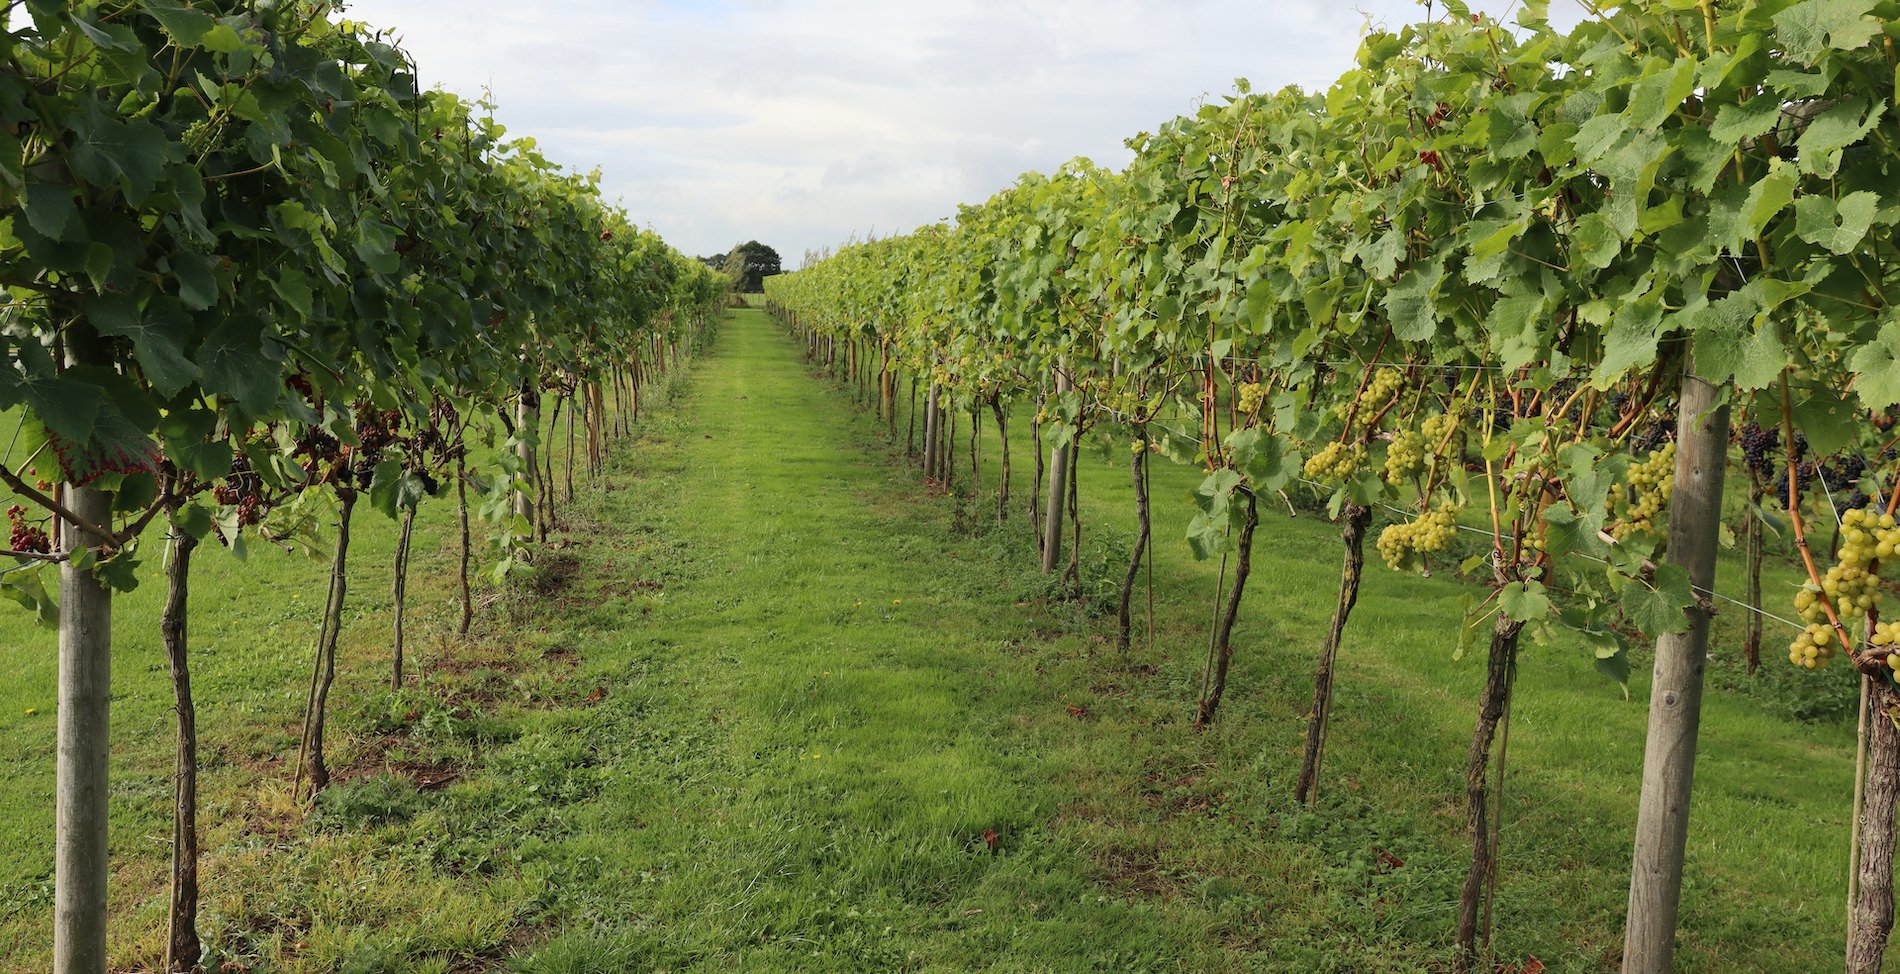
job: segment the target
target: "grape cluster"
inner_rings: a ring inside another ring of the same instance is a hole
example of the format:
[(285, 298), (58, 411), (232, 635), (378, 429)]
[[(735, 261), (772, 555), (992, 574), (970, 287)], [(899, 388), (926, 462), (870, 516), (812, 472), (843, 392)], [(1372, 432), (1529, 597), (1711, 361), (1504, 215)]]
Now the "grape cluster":
[(1365, 450), (1363, 446), (1351, 446), (1338, 442), (1332, 442), (1306, 461), (1303, 469), (1306, 477), (1317, 480), (1348, 480), (1365, 460)]
[(1835, 633), (1831, 627), (1823, 623), (1809, 624), (1795, 639), (1790, 647), (1789, 660), (1796, 665), (1812, 670), (1825, 666), (1834, 655)]
[(47, 553), (51, 551), (50, 539), (44, 529), (37, 525), (30, 524), (25, 520), (26, 508), (17, 504), (8, 508), (7, 513), (11, 525), (9, 549), (13, 551)]
[(1842, 533), (1838, 564), (1831, 567), (1823, 579), (1822, 588), (1843, 618), (1854, 618), (1864, 614), (1875, 605), (1878, 597), (1878, 564), (1882, 559), (1891, 558), (1900, 543), (1900, 529), (1891, 515), (1877, 515), (1862, 508), (1846, 511), (1841, 519)]
[(1879, 622), (1870, 637), (1870, 641), (1873, 646), (1884, 649), (1887, 654), (1885, 661), (1890, 669), (1900, 670), (1900, 621)]
[(1650, 529), (1673, 493), (1676, 444), (1670, 442), (1655, 450), (1643, 461), (1631, 467), (1627, 475), (1627, 507), (1624, 518), (1611, 528), (1611, 533), (1618, 541), (1638, 532)]
[(1867, 465), (1865, 457), (1859, 454), (1843, 454), (1822, 465), (1820, 471), (1830, 488), (1837, 491), (1857, 484), (1865, 473)]
[(1676, 431), (1676, 422), (1672, 417), (1651, 421), (1634, 440), (1632, 444), (1634, 452), (1648, 452), (1654, 450), (1666, 441), (1673, 441)]
[(1242, 413), (1253, 415), (1263, 403), (1266, 392), (1266, 387), (1262, 383), (1248, 382), (1237, 385), (1237, 406)]
[(1752, 420), (1743, 427), (1738, 437), (1743, 453), (1744, 464), (1757, 478), (1765, 478), (1773, 473), (1776, 465), (1771, 455), (1779, 447), (1779, 437), (1777, 432), (1771, 429), (1765, 429)]
[(1384, 478), (1388, 483), (1399, 484), (1423, 473), (1426, 465), (1426, 440), (1420, 433), (1409, 431), (1400, 431), (1395, 433), (1388, 448), (1384, 468)]
[(319, 463), (334, 460), (341, 449), (341, 445), (336, 438), (322, 428), (313, 426), (307, 429), (297, 445), (294, 454), (305, 456)]
[(1857, 489), (1851, 493), (1837, 498), (1834, 505), (1838, 517), (1844, 517), (1848, 512), (1866, 509), (1871, 502), (1871, 498), (1863, 492)]
[[(1830, 567), (1818, 586), (1811, 583), (1795, 594), (1794, 606), (1807, 627), (1790, 648), (1790, 661), (1811, 669), (1825, 664), (1833, 634), (1826, 611), (1831, 604), (1842, 621), (1857, 619), (1872, 612), (1879, 603), (1879, 566), (1883, 560), (1892, 558), (1900, 547), (1900, 526), (1893, 516), (1862, 509), (1851, 509), (1841, 517), (1841, 543), (1838, 563)], [(1890, 646), (1900, 637), (1900, 627), (1891, 622), (1878, 624), (1871, 635), (1874, 646)]]
[(397, 410), (377, 411), (364, 405), (358, 407), (356, 419), (356, 432), (364, 452), (373, 454), (392, 444), (397, 438), (397, 431), (403, 415)]
[(1401, 569), (1412, 567), (1423, 554), (1446, 551), (1451, 545), (1456, 531), (1456, 505), (1444, 503), (1434, 510), (1423, 514), (1413, 521), (1391, 525), (1382, 530), (1377, 541), (1379, 552), (1390, 568)]
[(1453, 413), (1440, 413), (1428, 417), (1421, 423), (1421, 431), (1427, 446), (1432, 451), (1437, 451), (1445, 445), (1458, 426), (1458, 419)]
[(1399, 391), (1403, 383), (1403, 374), (1399, 369), (1392, 367), (1382, 367), (1374, 373), (1360, 400), (1362, 408), (1376, 410), (1389, 402)]

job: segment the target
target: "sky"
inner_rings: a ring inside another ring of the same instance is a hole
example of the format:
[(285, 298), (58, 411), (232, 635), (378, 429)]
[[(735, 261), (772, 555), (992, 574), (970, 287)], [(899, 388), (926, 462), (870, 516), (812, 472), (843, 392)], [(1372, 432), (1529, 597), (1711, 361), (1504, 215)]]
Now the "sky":
[[(1249, 78), (1255, 90), (1323, 87), (1347, 69), (1367, 23), (1396, 27), (1424, 17), (1427, 9), (1408, 0), (1016, 0), (905, 2), (901, 0), (564, 0), (353, 0), (344, 16), (394, 31), (419, 65), (422, 84), (473, 96), (489, 90), (510, 136), (532, 136), (547, 157), (576, 170), (600, 169), (604, 193), (682, 252), (705, 256), (754, 238), (776, 248), (789, 270), (809, 251), (871, 236), (890, 236), (954, 215), (959, 202), (980, 202), (1030, 170), (1048, 171), (1079, 155), (1114, 168), (1128, 161), (1124, 140), (1231, 92), (1234, 78)], [(1469, 6), (1496, 16), (1513, 12), (1516, 0), (1477, 0)], [(1552, 20), (1575, 23), (1574, 0), (1556, 0)]]

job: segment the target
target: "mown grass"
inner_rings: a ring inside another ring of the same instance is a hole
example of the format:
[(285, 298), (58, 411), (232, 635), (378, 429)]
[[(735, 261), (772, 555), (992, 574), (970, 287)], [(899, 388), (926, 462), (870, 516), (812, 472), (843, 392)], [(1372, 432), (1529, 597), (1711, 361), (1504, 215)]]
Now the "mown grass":
[[(1316, 651), (1338, 576), (1337, 530), (1317, 518), (1264, 508), (1253, 587), (1242, 617), (1229, 699), (1213, 728), (1190, 730), (1216, 566), (1192, 563), (1178, 537), (1192, 472), (1157, 469), (1157, 630), (1122, 655), (1097, 609), (1058, 599), (1034, 565), (1025, 519), (1030, 458), (1018, 423), (1011, 522), (993, 527), (990, 501), (929, 494), (842, 393), (829, 392), (758, 310), (737, 310), (675, 409), (654, 412), (542, 559), (539, 581), (490, 607), (467, 644), (448, 639), (451, 507), (424, 508), (415, 573), (426, 682), (394, 695), (383, 684), (391, 526), (366, 516), (339, 708), (345, 779), (306, 814), (288, 801), (288, 772), (323, 566), (265, 552), (242, 566), (206, 553), (197, 594), (200, 722), (208, 740), (206, 928), (222, 959), (256, 970), (779, 971), (1423, 971), (1444, 961), (1464, 854), (1461, 773), (1482, 667), (1452, 659), (1462, 582), (1372, 570), (1345, 650), (1322, 803), (1306, 811), (1289, 801)], [(1710, 694), (1704, 719), (1679, 970), (1797, 972), (1832, 966), (1841, 930), (1852, 728), (1787, 719), (1781, 690)], [(1642, 748), (1646, 675), (1640, 660), (1629, 700), (1595, 674), (1588, 652), (1564, 642), (1526, 648), (1512, 725), (1497, 930), (1499, 960), (1578, 972), (1615, 969)], [(152, 964), (162, 933), (170, 726), (153, 586), (122, 600), (115, 679), (115, 963)], [(14, 618), (0, 700), (0, 955), (7, 969), (44, 969), (49, 927), (52, 666), (49, 640)], [(1132, 495), (1120, 449), (1082, 466), (1087, 575), (1095, 591), (1129, 541)]]

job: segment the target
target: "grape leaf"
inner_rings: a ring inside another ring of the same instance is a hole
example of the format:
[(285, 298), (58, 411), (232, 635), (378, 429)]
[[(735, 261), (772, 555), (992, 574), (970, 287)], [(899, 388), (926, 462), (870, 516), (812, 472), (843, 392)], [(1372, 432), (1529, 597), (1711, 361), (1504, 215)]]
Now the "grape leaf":
[(1682, 56), (1670, 67), (1644, 77), (1631, 86), (1629, 101), (1625, 111), (1631, 127), (1638, 130), (1649, 130), (1660, 126), (1689, 96), (1695, 87), (1697, 60), (1691, 56)]
[(1871, 409), (1882, 409), (1900, 402), (1900, 320), (1891, 319), (1882, 326), (1877, 340), (1862, 345), (1854, 354), (1849, 367), (1859, 375), (1854, 384), (1856, 391), (1864, 404)]
[(1856, 98), (1841, 102), (1811, 120), (1797, 141), (1799, 167), (1802, 172), (1831, 177), (1838, 169), (1843, 149), (1863, 139), (1886, 113), (1885, 102), (1875, 102), (1870, 106), (1865, 98)]
[(165, 164), (181, 157), (181, 147), (169, 141), (158, 127), (142, 119), (125, 121), (108, 117), (98, 101), (88, 99), (85, 110), (72, 119), (74, 168), (81, 178), (96, 186), (119, 185), (125, 193), (127, 201), (135, 205), (141, 205), (156, 187)]
[(1872, 225), (1878, 213), (1879, 195), (1870, 191), (1859, 191), (1847, 195), (1837, 202), (1830, 197), (1819, 195), (1802, 197), (1796, 201), (1796, 230), (1802, 239), (1840, 255), (1852, 253)]
[(52, 240), (65, 241), (76, 210), (71, 189), (62, 185), (38, 182), (27, 185), (25, 212), (30, 227)]
[(1746, 140), (1758, 138), (1773, 128), (1782, 111), (1782, 102), (1775, 97), (1757, 96), (1739, 104), (1725, 104), (1717, 112), (1709, 134), (1717, 142), (1730, 149)]
[(1688, 631), (1689, 621), (1684, 609), (1694, 600), (1686, 569), (1672, 564), (1657, 565), (1653, 585), (1640, 579), (1630, 579), (1624, 584), (1620, 602), (1625, 616), (1645, 634), (1653, 636)]
[(1507, 617), (1520, 622), (1528, 622), (1547, 616), (1550, 610), (1550, 603), (1542, 583), (1533, 580), (1509, 583), (1499, 590), (1500, 609)]
[(133, 351), (146, 378), (161, 395), (170, 398), (200, 376), (199, 368), (185, 357), (179, 338), (190, 333), (190, 323), (182, 319), (182, 314), (171, 315), (160, 301), (155, 301), (142, 312), (131, 295), (106, 294), (96, 298), (89, 304), (89, 316), (95, 328), (104, 336), (129, 338), (133, 344)]
[(1872, 0), (1806, 0), (1776, 14), (1773, 18), (1782, 48), (1789, 54), (1809, 64), (1816, 63), (1828, 50), (1848, 50), (1864, 46), (1880, 28), (1880, 22), (1867, 14), (1877, 4)]

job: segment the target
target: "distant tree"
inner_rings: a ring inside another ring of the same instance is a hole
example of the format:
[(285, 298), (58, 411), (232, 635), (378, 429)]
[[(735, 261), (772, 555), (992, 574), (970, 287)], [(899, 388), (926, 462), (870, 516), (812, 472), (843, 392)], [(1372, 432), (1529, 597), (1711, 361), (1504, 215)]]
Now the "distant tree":
[(781, 273), (781, 258), (776, 249), (754, 240), (735, 246), (724, 258), (724, 271), (732, 283), (733, 290), (745, 293), (759, 293), (762, 289), (763, 278)]
[(728, 254), (713, 254), (715, 255), (697, 257), (697, 259), (714, 270), (723, 272), (726, 268)]

